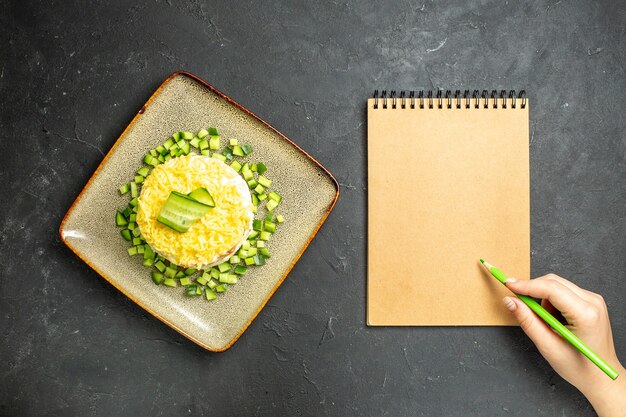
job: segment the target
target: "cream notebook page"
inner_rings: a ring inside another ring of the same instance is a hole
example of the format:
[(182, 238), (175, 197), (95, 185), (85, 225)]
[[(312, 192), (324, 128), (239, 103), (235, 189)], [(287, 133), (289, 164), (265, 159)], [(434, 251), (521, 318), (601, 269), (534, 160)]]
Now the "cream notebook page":
[(506, 109), (502, 105), (504, 99), (450, 99), (451, 108), (447, 108), (448, 99), (442, 99), (442, 108), (438, 108), (439, 100), (435, 98), (433, 108), (429, 108), (429, 99), (421, 109), (419, 99), (414, 99), (415, 109), (407, 98), (403, 109), (399, 98), (394, 109), (391, 99), (387, 98), (387, 109), (380, 98), (375, 109), (375, 99), (368, 99), (368, 272), (367, 317), (369, 325), (512, 325), (516, 322), (503, 305), (502, 298), (510, 292), (481, 268), (478, 258), (484, 258), (512, 277), (528, 280), (530, 272), (529, 134), (529, 107), (526, 99), (506, 99)]

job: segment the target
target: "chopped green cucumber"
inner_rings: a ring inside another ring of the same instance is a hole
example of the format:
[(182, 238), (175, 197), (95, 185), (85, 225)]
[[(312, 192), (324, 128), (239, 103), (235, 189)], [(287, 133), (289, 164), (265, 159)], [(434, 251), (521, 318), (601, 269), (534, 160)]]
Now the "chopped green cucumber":
[(257, 194), (253, 194), (251, 195), (252, 197), (252, 202), (255, 207), (259, 204), (259, 200), (257, 196), (255, 195)]
[(143, 177), (147, 177), (150, 171), (149, 168), (144, 166), (137, 170), (136, 174), (143, 176)]
[(170, 138), (168, 138), (163, 144), (162, 146), (167, 150), (169, 150), (175, 142), (174, 139)]
[(256, 186), (257, 188), (258, 182), (254, 179), (252, 179), (248, 181), (247, 182), (250, 189), (254, 189)]
[(219, 293), (223, 293), (227, 291), (228, 285), (229, 284), (220, 284), (215, 287), (215, 290)]
[(229, 141), (230, 146), (237, 146), (238, 144), (238, 140), (235, 138), (231, 138)]
[(145, 250), (144, 246), (142, 245), (138, 246), (134, 246), (137, 248), (137, 254), (143, 254)]
[(279, 224), (284, 222), (285, 220), (283, 216), (282, 215), (278, 215), (277, 214), (276, 219)]
[(116, 220), (116, 225), (121, 227), (122, 226), (127, 226), (128, 224), (128, 222), (124, 215), (119, 211), (116, 211), (116, 215), (115, 222)]
[(133, 246), (129, 248), (128, 247), (127, 251), (130, 256), (133, 256), (137, 254), (138, 252), (138, 250), (136, 246)]
[(201, 277), (196, 278), (196, 282), (202, 285), (206, 285), (208, 283), (208, 279), (203, 276), (199, 276)]
[(269, 232), (271, 233), (275, 233), (276, 229), (276, 224), (272, 222), (265, 221), (264, 224), (264, 230)]
[(258, 254), (254, 256), (253, 260), (255, 265), (260, 266), (264, 265), (265, 263), (265, 258), (263, 255), (259, 254)]
[(194, 138), (188, 143), (192, 146), (198, 148), (200, 141), (200, 139), (196, 137), (197, 138)]
[(259, 236), (259, 239), (263, 241), (269, 241), (271, 237), (271, 233), (266, 231), (262, 231)]
[(211, 136), (215, 136), (219, 135), (217, 128), (211, 127), (208, 130), (209, 135)]
[(210, 289), (205, 289), (205, 296), (208, 301), (211, 301), (217, 298), (217, 294), (215, 292)]
[(172, 191), (161, 210), (157, 219), (161, 223), (178, 232), (186, 232), (192, 224), (207, 213), (211, 207), (183, 194)]
[(264, 186), (260, 184), (259, 184), (254, 188), (254, 192), (258, 194), (263, 194), (263, 193), (265, 190)]
[(271, 192), (270, 192), (268, 196), (270, 200), (277, 201), (275, 202), (280, 203), (282, 199), (282, 197), (277, 193), (273, 191)]
[(243, 275), (246, 273), (247, 269), (247, 267), (243, 265), (237, 265), (234, 269), (234, 273), (239, 275)]
[(191, 283), (191, 279), (187, 277), (185, 277), (180, 279), (180, 284), (184, 286), (190, 285)]
[(182, 138), (187, 140), (191, 140), (194, 136), (195, 135), (191, 132), (186, 131), (182, 132)]
[(138, 188), (136, 183), (132, 182), (130, 183), (131, 197), (134, 198), (138, 197)]
[[(144, 258), (143, 262), (143, 266), (148, 267), (152, 266), (154, 263), (154, 259), (148, 258)], [(145, 256), (145, 252), (144, 250), (144, 254)]]
[(265, 247), (265, 243), (266, 242), (258, 240), (260, 241), (256, 241), (256, 244), (257, 248), (261, 248)]
[(240, 261), (240, 260), (239, 256), (235, 255), (234, 255), (229, 258), (228, 262), (232, 265), (238, 264)]
[(243, 177), (246, 181), (250, 181), (254, 179), (254, 175), (252, 171), (248, 169), (244, 169), (246, 168), (244, 167), (241, 172), (243, 176)]
[(171, 287), (177, 287), (178, 284), (177, 283), (175, 279), (171, 278), (166, 278), (166, 279), (162, 281), (163, 285)]
[(254, 265), (255, 263), (254, 258), (250, 257), (246, 257), (244, 261), (246, 265)]
[(260, 232), (260, 231), (253, 230), (249, 235), (247, 239), (250, 240), (256, 239)]
[(265, 257), (266, 258), (270, 258), (271, 256), (270, 252), (269, 251), (266, 247), (263, 247), (259, 248), (259, 254)]
[(154, 260), (156, 255), (154, 251), (149, 244), (145, 244), (144, 248), (144, 259), (152, 259)]
[(132, 240), (131, 233), (132, 232), (128, 229), (124, 229), (120, 231), (121, 235), (125, 240), (130, 241)]
[(220, 136), (216, 135), (211, 135), (209, 142), (209, 148), (212, 150), (219, 150), (221, 146), (221, 143)]
[(138, 175), (134, 177), (134, 183), (139, 184), (143, 183), (143, 182), (145, 178), (143, 176), (139, 175)]
[(201, 150), (201, 155), (206, 156), (210, 156), (210, 150), (208, 149), (203, 149), (205, 150)]
[(229, 160), (232, 160), (233, 158), (233, 153), (231, 148), (230, 147), (226, 147), (222, 150), (222, 154)]
[(269, 211), (273, 211), (279, 204), (277, 201), (269, 199), (267, 203), (266, 204), (266, 209)]
[(253, 229), (257, 231), (262, 231), (263, 229), (263, 221), (259, 219), (254, 219), (253, 222)]
[(267, 166), (264, 163), (260, 162), (258, 163), (257, 164), (257, 171), (259, 175), (263, 175), (267, 170)]
[(223, 155), (219, 153), (216, 152), (211, 155), (212, 158), (217, 159), (223, 162), (226, 162), (227, 158)]
[(160, 260), (155, 263), (155, 267), (160, 271), (158, 272), (163, 272), (167, 269), (166, 268), (165, 264)]
[(238, 279), (236, 275), (228, 274), (221, 274), (219, 282), (221, 283), (232, 284), (236, 284), (238, 281)]
[(167, 267), (166, 267), (164, 272), (166, 276), (170, 278), (174, 278), (176, 275), (177, 271), (176, 269), (169, 266)]
[(252, 146), (248, 144), (244, 144), (242, 147), (242, 149), (245, 155), (248, 155), (253, 152), (253, 150)]
[(184, 270), (184, 274), (187, 276), (193, 275), (196, 271), (196, 269), (192, 268), (188, 268)]
[(162, 273), (154, 271), (153, 270), (151, 274), (153, 282), (158, 285), (159, 285), (163, 282), (164, 278), (164, 276)]
[(265, 187), (270, 187), (272, 182), (272, 181), (261, 175), (259, 175), (258, 180), (259, 184), (263, 185)]
[(240, 172), (242, 167), (242, 166), (238, 161), (234, 160), (230, 165), (230, 167), (234, 169), (236, 172)]
[(129, 192), (130, 190), (130, 185), (127, 183), (119, 187), (119, 191), (120, 195), (123, 195)]
[(209, 132), (205, 129), (203, 129), (198, 132), (197, 137), (201, 139), (209, 135)]
[(138, 245), (143, 244), (142, 239), (138, 237), (134, 237), (132, 241), (133, 245), (137, 246)]
[(257, 165), (258, 164), (254, 163), (250, 165), (250, 169), (254, 172), (257, 172)]
[(183, 278), (187, 277), (186, 276), (183, 271), (178, 271), (175, 276), (175, 278), (179, 278), (179, 279)]
[(265, 201), (263, 200), (267, 199), (267, 194), (263, 193), (264, 194), (259, 194), (258, 196), (258, 200), (261, 201)]
[(217, 267), (220, 273), (224, 273), (225, 272), (230, 271), (231, 267), (232, 266), (228, 263), (224, 262), (220, 264)]
[(209, 147), (209, 141), (203, 139), (203, 140), (200, 141), (199, 144), (198, 148), (201, 150), (208, 149)]
[(188, 196), (201, 203), (211, 207), (215, 207), (215, 202), (208, 190), (204, 188), (198, 188), (189, 193)]
[(191, 297), (200, 295), (202, 292), (199, 286), (198, 286), (194, 284), (192, 285), (188, 285), (185, 289), (185, 293), (187, 296), (191, 296)]
[(233, 147), (233, 152), (232, 150), (233, 155), (241, 157), (245, 156), (245, 154), (243, 151), (242, 147), (236, 144)]

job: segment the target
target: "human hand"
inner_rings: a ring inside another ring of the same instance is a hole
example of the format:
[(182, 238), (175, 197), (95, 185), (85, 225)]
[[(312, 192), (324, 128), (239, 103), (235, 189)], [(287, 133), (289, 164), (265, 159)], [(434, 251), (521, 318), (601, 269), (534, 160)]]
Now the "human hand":
[(587, 397), (598, 414), (603, 417), (623, 416), (626, 405), (626, 371), (619, 361), (615, 351), (607, 307), (601, 296), (581, 288), (567, 280), (554, 274), (550, 274), (530, 281), (509, 278), (506, 282), (507, 288), (516, 293), (542, 299), (541, 305), (552, 314), (559, 319), (577, 336), (599, 356), (616, 369), (620, 376), (614, 381), (552, 329), (541, 319), (519, 298), (513, 296), (504, 298), (505, 305), (514, 315), (523, 330), (535, 344), (539, 351), (559, 375), (576, 387)]

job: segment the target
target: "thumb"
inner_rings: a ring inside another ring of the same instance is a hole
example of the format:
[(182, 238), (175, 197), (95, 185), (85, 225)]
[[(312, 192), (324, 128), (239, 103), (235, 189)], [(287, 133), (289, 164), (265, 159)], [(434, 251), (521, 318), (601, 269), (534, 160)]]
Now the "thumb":
[(554, 333), (548, 325), (542, 320), (521, 300), (517, 297), (505, 297), (503, 301), (506, 307), (514, 316), (523, 330), (533, 342), (544, 356), (550, 351), (554, 351), (554, 347), (561, 343), (560, 336)]

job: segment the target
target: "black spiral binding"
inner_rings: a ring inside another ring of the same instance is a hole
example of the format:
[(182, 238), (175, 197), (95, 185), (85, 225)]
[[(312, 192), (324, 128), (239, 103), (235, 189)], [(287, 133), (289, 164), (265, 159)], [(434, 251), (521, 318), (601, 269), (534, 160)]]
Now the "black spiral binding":
[(474, 99), (474, 108), (481, 108), (481, 100), (482, 102), (482, 108), (505, 109), (516, 109), (517, 99), (521, 99), (521, 109), (526, 108), (527, 100), (525, 91), (521, 89), (517, 95), (515, 90), (501, 90), (498, 94), (498, 90), (492, 90), (490, 94), (487, 90), (473, 90), (470, 95), (470, 90), (465, 90), (462, 94), (460, 90), (455, 90), (454, 94), (449, 90), (436, 90), (435, 94), (432, 90), (428, 90), (425, 94), (425, 90), (418, 90), (416, 95), (416, 90), (401, 90), (398, 97), (396, 90), (391, 90), (389, 94), (383, 89), (379, 97), (379, 91), (375, 89), (374, 96), (374, 109), (378, 109), (381, 104), (383, 109), (391, 108), (396, 110), (399, 100), (401, 109), (407, 108), (407, 100), (409, 108), (413, 109), (417, 108), (422, 109), (427, 108), (432, 109), (436, 107), (440, 109), (444, 108), (444, 100), (446, 108), (450, 109), (454, 108), (459, 109), (464, 108), (469, 109), (471, 106), (471, 100)]

